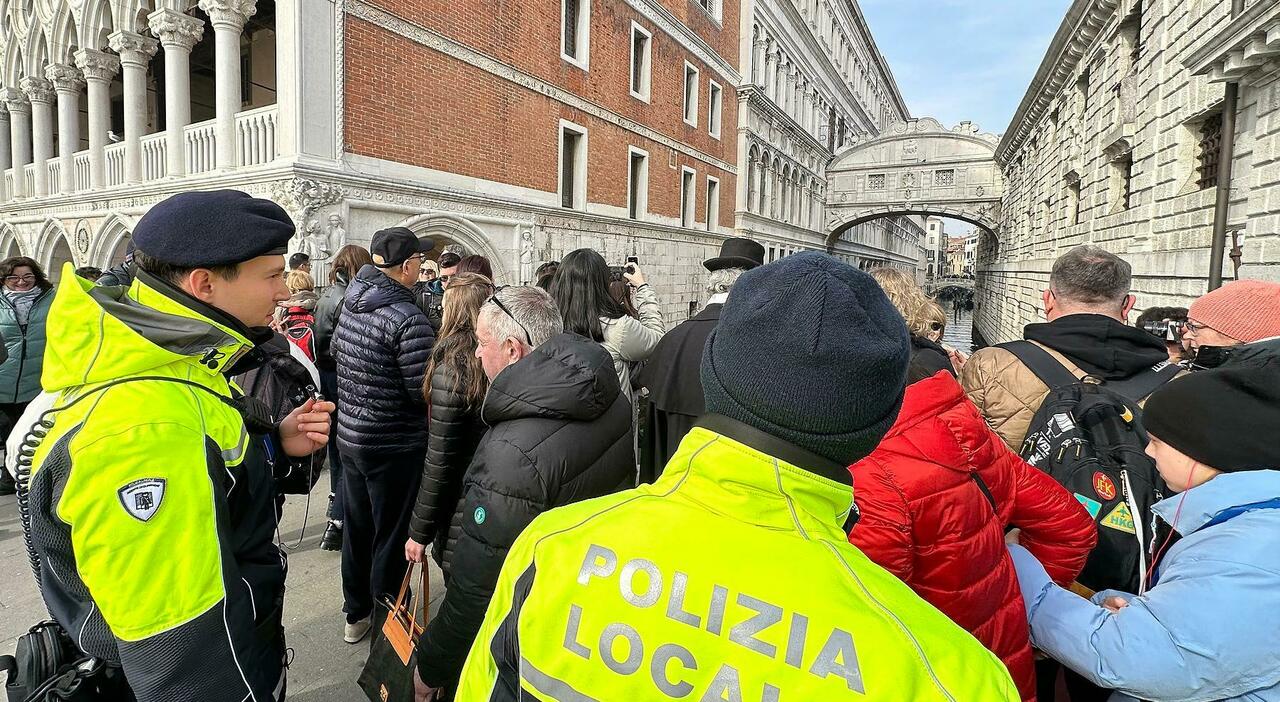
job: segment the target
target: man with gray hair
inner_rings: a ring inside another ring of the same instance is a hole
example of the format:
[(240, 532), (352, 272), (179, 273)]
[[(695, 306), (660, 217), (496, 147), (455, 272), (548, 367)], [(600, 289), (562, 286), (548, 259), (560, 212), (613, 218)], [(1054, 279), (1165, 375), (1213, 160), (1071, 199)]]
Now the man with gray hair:
[(610, 354), (600, 344), (563, 330), (562, 317), (551, 295), (537, 287), (499, 287), (477, 315), (477, 355), (491, 383), (480, 414), (489, 429), (481, 440), (464, 479), (462, 494), (452, 522), (461, 532), (456, 542), (446, 546), (442, 560), (449, 584), (446, 597), (418, 643), (418, 700), (430, 700), (436, 692), (455, 688), (470, 646), (480, 627), (509, 547), (536, 516), (553, 508), (631, 488), (635, 479), (630, 403), (622, 393)]
[(704, 346), (708, 337), (719, 322), (721, 309), (733, 286), (744, 272), (762, 265), (765, 251), (762, 245), (749, 239), (731, 238), (723, 242), (719, 255), (703, 263), (709, 272), (706, 288), (709, 303), (700, 313), (677, 326), (664, 336), (637, 376), (639, 385), (646, 388), (649, 394), (640, 441), (639, 481), (653, 483), (696, 421), (705, 411), (702, 386), (699, 375)]
[[(1079, 378), (1091, 376), (1113, 383), (1128, 380), (1168, 360), (1163, 341), (1126, 323), (1137, 299), (1130, 293), (1132, 273), (1130, 264), (1100, 246), (1080, 245), (1061, 256), (1052, 267), (1048, 288), (1041, 294), (1047, 323), (1029, 324), (1024, 329), (1024, 339), (1042, 349)], [(1050, 390), (1023, 359), (1017, 342), (1006, 347), (997, 346), (977, 351), (964, 366), (961, 381), (970, 399), (979, 407), (987, 421), (1013, 451), (1020, 449), (1033, 417)]]

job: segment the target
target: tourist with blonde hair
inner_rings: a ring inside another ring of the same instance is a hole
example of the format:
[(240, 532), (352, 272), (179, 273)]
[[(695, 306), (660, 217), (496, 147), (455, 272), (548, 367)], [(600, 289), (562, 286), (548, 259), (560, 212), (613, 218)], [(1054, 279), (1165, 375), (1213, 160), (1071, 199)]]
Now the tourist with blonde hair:
[(907, 382), (911, 383), (930, 377), (943, 370), (954, 376), (958, 375), (950, 352), (939, 343), (945, 328), (946, 315), (942, 310), (916, 283), (912, 274), (898, 268), (882, 267), (871, 270), (871, 275), (884, 291), (889, 300), (902, 316), (910, 334), (912, 350)]

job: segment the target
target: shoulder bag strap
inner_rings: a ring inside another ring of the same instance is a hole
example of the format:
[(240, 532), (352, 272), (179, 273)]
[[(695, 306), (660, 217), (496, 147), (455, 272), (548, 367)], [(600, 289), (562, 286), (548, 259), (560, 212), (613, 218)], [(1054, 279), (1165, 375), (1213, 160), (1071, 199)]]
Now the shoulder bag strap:
[(1072, 385), (1080, 382), (1079, 378), (1058, 360), (1037, 344), (1024, 340), (1003, 343), (996, 346), (1013, 354), (1044, 383), (1051, 389)]
[(1179, 374), (1182, 369), (1179, 365), (1169, 363), (1158, 369), (1154, 368), (1143, 371), (1134, 376), (1122, 381), (1106, 382), (1104, 386), (1135, 402), (1140, 402)]

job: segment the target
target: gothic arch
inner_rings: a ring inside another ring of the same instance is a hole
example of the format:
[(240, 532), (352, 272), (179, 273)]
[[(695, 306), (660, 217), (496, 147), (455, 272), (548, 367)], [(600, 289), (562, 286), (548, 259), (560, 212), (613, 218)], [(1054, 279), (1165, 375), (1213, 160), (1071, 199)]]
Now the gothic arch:
[(51, 24), (51, 32), (49, 36), (49, 55), (51, 63), (74, 64), (74, 51), (78, 48), (78, 35), (72, 15), (67, 3), (59, 3), (57, 12)]
[[(62, 254), (70, 254), (69, 259), (75, 264), (74, 248), (64, 225), (60, 220), (49, 218), (41, 226), (33, 248), (36, 253), (36, 259), (44, 269), (48, 277), (53, 281), (60, 271), (55, 269), (55, 252)], [(61, 250), (59, 244), (66, 249)]]
[(3, 75), (3, 82), (6, 87), (17, 88), (20, 78), (25, 75), (24, 68), (25, 61), (21, 43), (15, 36), (8, 44), (4, 58)]
[(502, 281), (513, 280), (507, 263), (492, 244), (488, 235), (474, 223), (461, 216), (442, 213), (430, 213), (410, 217), (394, 225), (407, 228), (420, 236), (442, 235), (463, 246), (467, 251), (485, 256), (490, 262), (494, 270), (495, 278)]
[(104, 268), (110, 265), (114, 254), (121, 244), (129, 240), (136, 225), (136, 220), (117, 213), (111, 213), (99, 227), (97, 233), (92, 237), (89, 252), (85, 259)]
[(79, 29), (79, 43), (82, 48), (100, 50), (106, 48), (108, 43), (108, 37), (114, 30), (114, 24), (110, 5), (106, 0), (87, 0), (82, 13)]
[(13, 256), (24, 255), (22, 248), (22, 243), (14, 227), (6, 222), (0, 222), (0, 260)]

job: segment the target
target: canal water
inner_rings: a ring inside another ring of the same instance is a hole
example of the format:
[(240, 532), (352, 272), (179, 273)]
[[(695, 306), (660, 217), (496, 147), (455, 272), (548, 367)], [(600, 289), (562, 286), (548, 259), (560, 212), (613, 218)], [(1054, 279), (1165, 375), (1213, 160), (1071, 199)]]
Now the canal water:
[[(973, 351), (972, 331), (973, 327), (972, 311), (961, 311), (958, 320), (954, 313), (948, 310), (948, 323), (944, 331), (943, 344), (948, 347), (956, 349), (967, 355)], [(944, 306), (945, 310), (950, 306)]]

